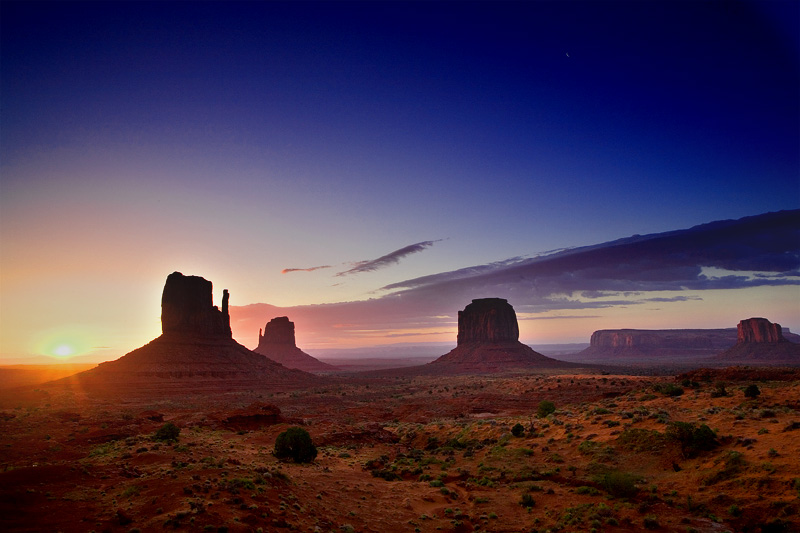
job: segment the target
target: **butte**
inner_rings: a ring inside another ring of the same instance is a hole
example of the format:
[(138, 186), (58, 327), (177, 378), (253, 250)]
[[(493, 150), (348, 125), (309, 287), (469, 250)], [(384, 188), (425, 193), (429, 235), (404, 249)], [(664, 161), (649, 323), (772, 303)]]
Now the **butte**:
[(742, 363), (771, 365), (776, 364), (787, 364), (794, 366), (800, 364), (800, 345), (789, 341), (783, 335), (781, 326), (764, 318), (750, 318), (739, 322), (737, 326), (737, 344), (715, 356), (712, 360), (734, 363)]
[(102, 363), (93, 369), (59, 381), (74, 386), (91, 389), (127, 390), (195, 391), (210, 389), (250, 387), (259, 388), (291, 388), (317, 382), (322, 379), (307, 373), (286, 367), (250, 350), (233, 340), (228, 309), (229, 293), (224, 289), (221, 310), (212, 304), (212, 282), (197, 276), (185, 276), (178, 271), (168, 275), (162, 295), (161, 308), (162, 334), (147, 344), (113, 361)]
[(259, 331), (259, 344), (253, 351), (281, 364), (286, 367), (311, 372), (328, 373), (337, 371), (336, 367), (323, 362), (304, 352), (296, 346), (295, 333), (295, 326), (287, 316), (273, 318), (266, 324), (263, 333)]
[(519, 341), (519, 330), (516, 314), (512, 306), (505, 299), (497, 298), (474, 299), (458, 316), (457, 348), (422, 367), (434, 374), (469, 373), (487, 373), (518, 369), (543, 368), (561, 368), (579, 366), (546, 357)]

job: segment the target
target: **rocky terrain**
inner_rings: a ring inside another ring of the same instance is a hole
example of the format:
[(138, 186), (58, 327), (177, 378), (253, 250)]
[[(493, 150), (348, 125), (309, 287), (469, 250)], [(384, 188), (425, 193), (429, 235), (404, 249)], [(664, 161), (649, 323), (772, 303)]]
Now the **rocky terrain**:
[[(319, 531), (324, 533), (405, 531), (434, 532), (600, 531), (733, 532), (796, 531), (800, 525), (800, 402), (800, 382), (783, 371), (760, 368), (752, 378), (747, 369), (668, 378), (532, 372), (504, 375), (355, 379), (289, 391), (260, 388), (164, 395), (109, 397), (75, 389), (23, 389), (0, 394), (0, 529), (7, 531)], [(272, 453), (278, 434), (292, 426), (305, 427), (318, 448), (318, 457), (306, 465), (278, 459)], [(168, 423), (180, 430), (176, 440), (159, 440), (158, 433)]]
[(320, 361), (299, 349), (296, 344), (294, 323), (284, 316), (274, 318), (266, 324), (263, 333), (259, 331), (259, 344), (253, 351), (262, 355), (289, 368), (299, 369), (308, 372), (329, 373), (337, 371), (336, 367)]

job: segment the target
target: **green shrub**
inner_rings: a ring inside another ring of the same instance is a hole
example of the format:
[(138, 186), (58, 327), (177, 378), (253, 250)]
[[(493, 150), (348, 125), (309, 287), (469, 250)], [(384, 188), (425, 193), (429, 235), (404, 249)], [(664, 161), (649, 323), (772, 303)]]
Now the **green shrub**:
[(517, 437), (521, 437), (524, 433), (524, 427), (522, 424), (518, 423), (512, 427), (511, 432), (513, 436)]
[(519, 502), (521, 506), (528, 508), (536, 506), (535, 505), (535, 501), (531, 495), (527, 493), (523, 493), (521, 496), (520, 502)]
[(604, 489), (611, 495), (615, 497), (629, 498), (634, 496), (639, 492), (636, 486), (637, 476), (626, 472), (618, 471), (611, 471), (600, 476), (597, 480)]
[(638, 452), (659, 452), (666, 446), (668, 439), (663, 433), (653, 430), (634, 428), (628, 428), (621, 433), (617, 441), (623, 448)]
[(275, 442), (274, 455), (279, 458), (290, 458), (299, 463), (311, 462), (317, 457), (317, 450), (309, 434), (305, 429), (298, 427), (291, 427), (279, 434)]
[(710, 450), (718, 445), (715, 432), (704, 423), (698, 427), (695, 423), (679, 422), (675, 421), (668, 424), (666, 434), (667, 438), (680, 444), (684, 456), (689, 457), (693, 457), (704, 451)]
[(683, 395), (684, 391), (683, 388), (672, 383), (665, 383), (661, 384), (658, 384), (653, 387), (658, 392), (667, 396), (673, 397)]
[(753, 399), (759, 396), (761, 392), (758, 386), (754, 384), (751, 384), (744, 389), (744, 397)]
[(715, 386), (715, 390), (712, 391), (710, 395), (712, 398), (723, 397), (729, 396), (724, 383), (719, 381)]
[(180, 428), (175, 425), (171, 422), (168, 422), (161, 427), (154, 435), (154, 440), (163, 441), (177, 441), (180, 433)]
[(643, 522), (645, 529), (659, 529), (660, 525), (655, 515), (649, 515), (645, 517)]
[(553, 413), (556, 409), (555, 405), (552, 401), (544, 400), (539, 403), (537, 410), (537, 416), (540, 418), (544, 418)]

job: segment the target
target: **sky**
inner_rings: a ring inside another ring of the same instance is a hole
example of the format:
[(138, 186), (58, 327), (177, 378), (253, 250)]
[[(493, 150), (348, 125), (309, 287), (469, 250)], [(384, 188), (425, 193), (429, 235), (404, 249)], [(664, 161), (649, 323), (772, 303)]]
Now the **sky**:
[[(218, 305), (223, 288), (230, 289), (234, 338), (252, 349), (258, 341), (255, 326), (283, 313), (296, 322), (298, 345), (309, 349), (455, 341), (457, 310), (499, 286), (479, 276), (456, 294), (435, 283), (409, 297), (412, 281), (439, 275), (447, 279), (514, 266), (558, 251), (800, 207), (800, 5), (795, 2), (189, 2), (5, 2), (0, 3), (0, 362), (117, 358), (160, 334), (160, 296), (166, 276), (174, 270), (212, 280)], [(640, 286), (625, 268), (608, 275), (620, 282), (599, 288), (554, 281), (548, 292), (517, 290), (507, 279), (501, 292), (518, 311), (524, 343), (586, 342), (595, 328), (732, 327), (741, 319), (758, 314), (800, 331), (797, 233), (789, 233), (782, 253), (795, 262), (760, 264), (762, 284)], [(525, 284), (536, 270), (518, 276)], [(397, 307), (399, 298), (416, 303)]]

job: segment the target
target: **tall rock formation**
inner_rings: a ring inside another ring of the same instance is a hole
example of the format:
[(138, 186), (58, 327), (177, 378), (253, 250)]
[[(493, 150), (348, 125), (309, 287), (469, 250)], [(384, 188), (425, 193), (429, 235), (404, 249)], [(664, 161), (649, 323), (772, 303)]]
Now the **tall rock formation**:
[(223, 289), (222, 310), (213, 305), (212, 283), (199, 276), (185, 276), (179, 272), (173, 272), (167, 278), (162, 294), (161, 309), (162, 333), (166, 335), (183, 335), (199, 337), (219, 337), (232, 338), (228, 308), (229, 292)]
[(729, 362), (746, 362), (752, 364), (788, 364), (795, 365), (800, 364), (800, 345), (789, 341), (784, 336), (781, 326), (764, 318), (752, 318), (739, 321), (737, 328), (737, 344), (714, 357), (714, 360)]
[(495, 298), (475, 299), (458, 314), (458, 322), (457, 347), (451, 351), (425, 366), (429, 373), (471, 373), (494, 372), (519, 368), (542, 367), (568, 367), (573, 365), (546, 357), (520, 342), (518, 324), (514, 309), (505, 299)]
[(337, 370), (334, 366), (324, 363), (300, 350), (296, 345), (295, 334), (295, 326), (287, 316), (273, 318), (266, 324), (262, 334), (259, 330), (259, 344), (254, 351), (289, 368), (299, 369), (308, 372), (333, 372)]
[(470, 342), (518, 341), (519, 335), (518, 323), (514, 309), (505, 299), (497, 298), (473, 299), (471, 304), (467, 305), (464, 310), (458, 312), (458, 327), (457, 344), (461, 345)]
[(232, 338), (228, 308), (229, 295), (227, 290), (223, 291), (222, 310), (213, 305), (212, 283), (199, 276), (185, 276), (177, 271), (168, 276), (162, 295), (162, 335), (116, 360), (104, 363), (93, 369), (66, 379), (88, 388), (106, 387), (110, 389), (136, 389), (145, 392), (152, 390), (182, 390), (186, 388), (196, 392), (205, 388), (215, 390), (221, 387), (242, 386), (279, 388), (301, 386), (317, 382), (320, 378), (298, 370), (287, 368), (242, 346)]
[(787, 342), (782, 333), (782, 329), (780, 325), (776, 323), (772, 323), (768, 320), (764, 318), (750, 318), (739, 322), (737, 326), (737, 343), (770, 343)]

